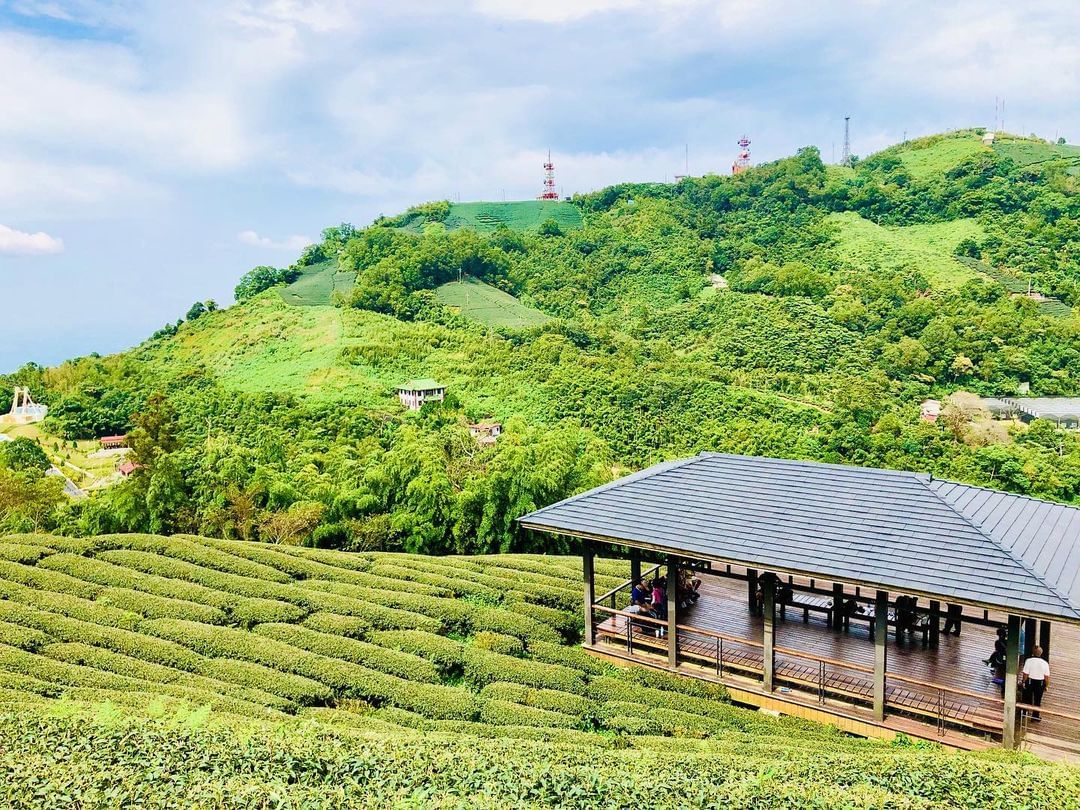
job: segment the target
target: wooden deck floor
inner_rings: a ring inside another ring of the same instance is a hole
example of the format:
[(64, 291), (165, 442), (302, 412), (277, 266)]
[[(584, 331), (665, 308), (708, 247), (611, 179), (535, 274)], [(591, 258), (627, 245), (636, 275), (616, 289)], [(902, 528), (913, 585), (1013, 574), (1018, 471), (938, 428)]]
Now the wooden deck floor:
[[(960, 637), (942, 635), (937, 649), (925, 648), (918, 636), (899, 644), (891, 631), (887, 648), (887, 673), (971, 693), (959, 696), (895, 679), (887, 679), (888, 697), (896, 710), (935, 725), (944, 701), (951, 718), (970, 725), (975, 732), (999, 733), (1002, 724), (1001, 689), (991, 682), (992, 673), (983, 663), (993, 649), (994, 629), (965, 622)], [(833, 632), (823, 614), (811, 612), (805, 624), (802, 609), (788, 608), (786, 621), (776, 623), (775, 646), (852, 665), (852, 669), (830, 664), (822, 674), (818, 663), (779, 650), (776, 655), (778, 689), (806, 690), (823, 675), (839, 694), (856, 702), (870, 700), (871, 676), (858, 668), (873, 668), (874, 647), (866, 622), (853, 622), (848, 632)], [(749, 613), (745, 581), (706, 574), (698, 603), (680, 612), (678, 624), (761, 642), (764, 619)], [(1043, 707), (1074, 714), (1080, 686), (1080, 628), (1055, 623), (1051, 646), (1052, 688), (1046, 692)], [(1068, 759), (1080, 754), (1080, 724), (1047, 716), (1039, 724), (1028, 723), (1024, 739), (1029, 748), (1048, 757), (1062, 750)], [(760, 671), (760, 649), (725, 641), (725, 661), (737, 673), (745, 675)], [(699, 661), (714, 655), (715, 639), (701, 634), (680, 633), (680, 647), (690, 654), (697, 649)], [(667, 639), (652, 639), (653, 652), (660, 652)]]

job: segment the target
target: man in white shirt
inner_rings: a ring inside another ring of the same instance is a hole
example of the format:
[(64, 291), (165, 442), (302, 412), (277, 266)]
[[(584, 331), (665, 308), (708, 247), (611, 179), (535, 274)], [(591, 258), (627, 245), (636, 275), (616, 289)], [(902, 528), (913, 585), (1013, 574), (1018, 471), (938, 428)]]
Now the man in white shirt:
[[(1022, 670), (1024, 687), (1024, 701), (1035, 706), (1041, 706), (1042, 697), (1050, 682), (1050, 668), (1048, 662), (1042, 657), (1043, 651), (1041, 647), (1035, 646), (1030, 657), (1026, 659)], [(1042, 715), (1036, 710), (1032, 715), (1032, 720), (1040, 720)]]

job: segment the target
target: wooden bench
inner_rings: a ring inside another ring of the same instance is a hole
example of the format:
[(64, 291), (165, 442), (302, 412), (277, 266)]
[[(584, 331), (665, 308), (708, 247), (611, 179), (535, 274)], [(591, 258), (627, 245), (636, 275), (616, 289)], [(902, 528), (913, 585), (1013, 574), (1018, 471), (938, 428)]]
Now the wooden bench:
[(803, 623), (808, 623), (810, 611), (822, 613), (826, 616), (827, 625), (831, 626), (833, 621), (833, 599), (801, 591), (795, 590), (791, 601), (785, 604), (777, 604), (778, 613), (781, 620), (786, 620), (786, 609), (791, 608), (803, 611)]
[[(860, 605), (858, 612), (850, 616), (838, 615), (837, 627), (845, 627), (849, 621), (861, 621), (867, 623), (870, 639), (874, 640), (876, 632), (874, 611), (872, 607)], [(922, 646), (925, 647), (929, 646), (929, 634), (931, 623), (930, 613), (923, 611), (916, 611), (913, 631), (921, 636)], [(887, 616), (887, 625), (897, 629), (896, 611), (890, 607)], [(898, 631), (895, 634), (898, 640), (900, 636)]]

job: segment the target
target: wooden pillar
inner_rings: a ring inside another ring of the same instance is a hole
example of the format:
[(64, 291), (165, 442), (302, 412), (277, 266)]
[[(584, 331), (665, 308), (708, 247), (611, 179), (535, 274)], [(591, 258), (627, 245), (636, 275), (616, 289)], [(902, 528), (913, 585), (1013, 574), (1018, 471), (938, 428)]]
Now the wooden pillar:
[(941, 613), (940, 606), (940, 602), (936, 600), (931, 600), (929, 604), (929, 614), (930, 618), (929, 633), (929, 644), (931, 648), (937, 648), (939, 644)]
[(585, 620), (584, 641), (587, 645), (595, 645), (596, 635), (593, 617), (593, 607), (595, 599), (594, 554), (594, 547), (591, 541), (585, 540), (582, 544), (584, 592), (584, 616)]
[(876, 591), (874, 625), (875, 623), (874, 655), (873, 707), (875, 719), (879, 721), (884, 719), (886, 701), (885, 697), (886, 677), (888, 628), (887, 620), (888, 614), (888, 593), (882, 590)]
[(1017, 689), (1019, 654), (1020, 617), (1015, 615), (1009, 615), (1007, 629), (1005, 682), (1004, 687), (1003, 748), (1010, 750), (1015, 749), (1018, 741), (1016, 736), (1017, 716)]
[(1022, 651), (1022, 655), (1024, 659), (1030, 657), (1035, 646), (1036, 646), (1037, 620), (1033, 618), (1025, 618), (1023, 621), (1023, 633), (1024, 641)]
[(641, 578), (641, 559), (639, 551), (636, 549), (631, 549), (631, 572), (630, 576), (631, 580), (631, 585), (639, 579)]
[(763, 576), (763, 602), (764, 606), (763, 637), (763, 677), (765, 690), (771, 692), (774, 688), (775, 664), (774, 650), (775, 644), (774, 632), (776, 577), (770, 573)]
[(758, 582), (758, 571), (755, 569), (747, 569), (748, 604), (751, 615), (757, 615), (756, 593)]
[(669, 555), (667, 563), (667, 585), (666, 589), (667, 609), (668, 661), (669, 669), (676, 669), (678, 664), (677, 628), (678, 592), (679, 583), (678, 574), (678, 561), (674, 555)]
[(1051, 622), (1043, 620), (1039, 622), (1039, 645), (1043, 651), (1043, 656), (1049, 663), (1050, 657), (1051, 631)]
[(838, 632), (842, 629), (843, 619), (844, 587), (843, 583), (833, 583), (832, 589), (833, 595), (832, 626), (833, 630)]

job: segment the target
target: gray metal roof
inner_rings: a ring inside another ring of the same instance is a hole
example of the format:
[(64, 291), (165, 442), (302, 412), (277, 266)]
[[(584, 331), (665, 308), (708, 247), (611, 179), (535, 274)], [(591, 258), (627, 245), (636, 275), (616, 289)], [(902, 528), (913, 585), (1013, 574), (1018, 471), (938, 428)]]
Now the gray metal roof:
[(1025, 397), (1021, 398), (1011, 398), (1007, 401), (1021, 411), (1037, 418), (1043, 418), (1052, 420), (1067, 419), (1075, 420), (1080, 418), (1080, 398), (1070, 397)]
[(1080, 622), (1080, 509), (932, 478), (927, 474), (768, 458), (705, 453), (698, 456), (656, 466), (519, 518), (524, 528), (609, 540), (768, 569), (798, 572), (914, 593)]

